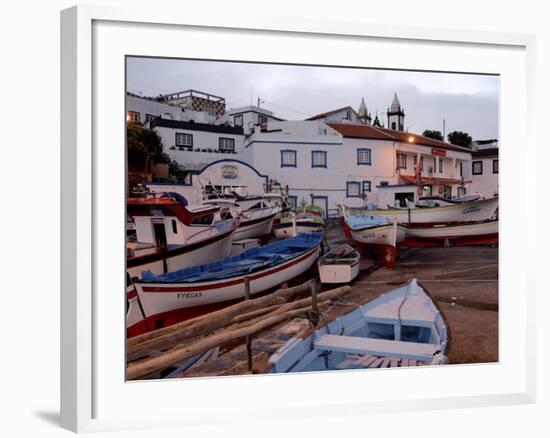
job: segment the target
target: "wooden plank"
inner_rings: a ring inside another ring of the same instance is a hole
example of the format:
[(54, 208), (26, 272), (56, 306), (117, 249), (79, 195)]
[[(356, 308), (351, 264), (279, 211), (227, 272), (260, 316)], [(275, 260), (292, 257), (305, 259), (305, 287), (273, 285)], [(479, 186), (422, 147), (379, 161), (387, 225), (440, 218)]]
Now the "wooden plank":
[(440, 349), (438, 345), (399, 341), (357, 337), (350, 336), (332, 335), (327, 334), (320, 337), (315, 343), (315, 348), (330, 351), (336, 351), (346, 353), (354, 353), (367, 354), (386, 357), (400, 357), (419, 360), (431, 360), (436, 351)]
[(385, 368), (389, 367), (391, 361), (390, 358), (384, 358), (384, 359), (381, 365), (380, 364), (380, 368)]
[(383, 361), (383, 358), (377, 358), (376, 360), (371, 363), (368, 367), (369, 368), (379, 368)]
[(409, 362), (409, 366), (415, 366), (417, 365), (417, 361), (414, 359), (410, 359)]
[(409, 359), (402, 359), (401, 362), (400, 366), (403, 367), (408, 367), (409, 365)]
[(361, 367), (364, 368), (370, 367), (370, 365), (378, 359), (376, 356), (368, 356), (368, 359), (364, 359), (361, 363)]
[(397, 368), (399, 363), (399, 359), (395, 358), (391, 358), (390, 361), (390, 367), (393, 368)]

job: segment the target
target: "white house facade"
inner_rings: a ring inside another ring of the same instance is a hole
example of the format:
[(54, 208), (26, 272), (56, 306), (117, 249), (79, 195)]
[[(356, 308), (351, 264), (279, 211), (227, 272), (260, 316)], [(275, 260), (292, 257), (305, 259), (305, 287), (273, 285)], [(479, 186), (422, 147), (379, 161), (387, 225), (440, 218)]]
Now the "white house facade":
[(203, 168), (208, 164), (226, 158), (237, 158), (242, 156), (244, 137), (242, 128), (237, 127), (182, 121), (162, 119), (155, 119), (149, 124), (159, 135), (163, 144), (165, 152), (169, 155), (170, 159), (175, 161), (184, 168), (190, 170), (198, 170)]
[[(460, 175), (461, 167), (469, 166), (471, 161), (471, 150), (412, 134), (373, 127), (365, 124), (338, 123), (328, 124), (318, 121), (269, 123), (265, 129), (253, 134), (245, 144), (243, 159), (261, 172), (289, 187), (289, 197), (292, 203), (299, 204), (303, 202), (321, 205), (329, 214), (335, 213), (338, 203), (354, 206), (371, 204), (383, 207), (396, 204), (405, 205), (405, 198), (415, 202), (419, 195), (432, 195), (459, 196), (467, 192), (469, 182)], [(419, 160), (422, 171), (420, 176), (416, 170)], [(418, 192), (418, 181), (421, 185), (421, 193)]]
[(479, 193), (486, 197), (498, 196), (499, 184), (499, 151), (498, 147), (493, 147), (489, 148), (484, 148), (472, 152), (471, 175), (472, 184), (471, 185), (471, 189), (472, 193)]

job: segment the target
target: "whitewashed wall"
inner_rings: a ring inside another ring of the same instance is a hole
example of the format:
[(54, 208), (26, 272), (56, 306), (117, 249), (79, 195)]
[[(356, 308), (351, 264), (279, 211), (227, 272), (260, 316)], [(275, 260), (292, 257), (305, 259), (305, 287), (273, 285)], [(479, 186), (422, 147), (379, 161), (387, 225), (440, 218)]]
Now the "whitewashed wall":
[[(489, 157), (487, 158), (473, 158), (471, 162), (477, 161), (481, 161), (483, 166), (483, 175), (475, 175), (471, 173), (472, 184), (470, 189), (472, 193), (478, 193), (483, 195), (486, 197), (492, 197), (498, 194), (499, 186), (499, 173), (493, 173), (493, 160), (498, 160), (498, 157)], [(472, 170), (470, 164), (470, 173)]]
[[(199, 169), (203, 167), (207, 164), (222, 159), (242, 157), (244, 135), (210, 132), (157, 126), (155, 129), (161, 138), (166, 153), (179, 164), (191, 169)], [(171, 149), (175, 144), (176, 133), (183, 133), (193, 135), (193, 151), (175, 149)], [(196, 151), (196, 149), (211, 149), (214, 151), (219, 151), (219, 137), (232, 138), (235, 142), (235, 150), (236, 154), (232, 154), (216, 152), (205, 152)]]

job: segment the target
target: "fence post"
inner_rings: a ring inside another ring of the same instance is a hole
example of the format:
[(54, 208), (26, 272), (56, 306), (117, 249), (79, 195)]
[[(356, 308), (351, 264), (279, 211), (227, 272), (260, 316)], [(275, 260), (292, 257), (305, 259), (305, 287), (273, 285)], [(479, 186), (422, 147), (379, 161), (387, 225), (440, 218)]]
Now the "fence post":
[[(246, 346), (247, 359), (247, 363), (248, 371), (252, 372), (253, 367), (252, 360), (252, 348), (251, 344), (252, 340), (252, 336), (248, 334), (245, 338)], [(245, 277), (244, 283), (245, 291), (245, 300), (249, 300), (250, 298), (250, 281), (249, 277)]]

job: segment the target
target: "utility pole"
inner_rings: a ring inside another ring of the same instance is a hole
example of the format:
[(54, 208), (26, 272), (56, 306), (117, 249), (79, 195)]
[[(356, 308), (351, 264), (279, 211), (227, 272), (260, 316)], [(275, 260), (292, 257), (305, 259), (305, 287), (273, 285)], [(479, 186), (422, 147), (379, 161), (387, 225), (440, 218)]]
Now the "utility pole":
[(444, 143), (446, 140), (446, 136), (445, 138), (446, 133), (445, 130), (446, 132), (445, 118), (443, 118), (443, 139)]
[(257, 102), (257, 107), (260, 108), (261, 101), (259, 96), (258, 95)]

